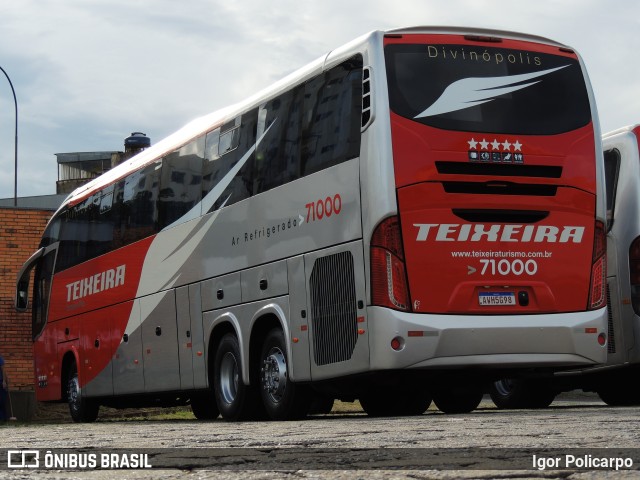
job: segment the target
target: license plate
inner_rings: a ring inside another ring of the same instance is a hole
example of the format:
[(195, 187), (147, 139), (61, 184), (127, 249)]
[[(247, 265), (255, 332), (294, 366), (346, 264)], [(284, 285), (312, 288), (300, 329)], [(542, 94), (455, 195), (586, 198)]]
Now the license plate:
[(479, 295), (479, 306), (509, 306), (516, 305), (515, 294), (511, 292), (480, 292)]

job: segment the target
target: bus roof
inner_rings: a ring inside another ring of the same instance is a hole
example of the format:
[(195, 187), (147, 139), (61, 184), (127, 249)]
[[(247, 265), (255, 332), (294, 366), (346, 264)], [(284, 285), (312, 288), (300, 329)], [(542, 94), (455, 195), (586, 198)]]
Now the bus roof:
[(61, 205), (60, 210), (69, 205), (78, 203), (97, 191), (125, 177), (130, 173), (140, 169), (165, 154), (180, 148), (198, 135), (214, 129), (259, 103), (264, 102), (279, 94), (290, 85), (302, 82), (354, 54), (359, 47), (370, 42), (375, 38), (388, 34), (446, 34), (492, 36), (543, 43), (565, 47), (557, 42), (541, 37), (512, 32), (478, 28), (431, 26), (415, 26), (381, 31), (371, 31), (329, 52), (286, 76), (279, 81), (240, 102), (195, 119), (177, 131), (128, 160), (74, 190)]

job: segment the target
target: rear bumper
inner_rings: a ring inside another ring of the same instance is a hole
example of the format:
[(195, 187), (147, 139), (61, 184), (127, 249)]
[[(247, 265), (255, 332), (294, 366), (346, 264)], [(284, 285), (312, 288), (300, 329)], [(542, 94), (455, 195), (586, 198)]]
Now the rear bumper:
[[(418, 368), (486, 367), (493, 368), (552, 368), (583, 367), (605, 364), (607, 356), (607, 348), (598, 344), (597, 338), (600, 333), (607, 333), (607, 322), (606, 307), (595, 311), (561, 314), (487, 316), (435, 315), (404, 313), (380, 307), (369, 307), (367, 319), (369, 330), (371, 370)], [(398, 351), (391, 349), (391, 340), (396, 336), (400, 337), (404, 347)]]

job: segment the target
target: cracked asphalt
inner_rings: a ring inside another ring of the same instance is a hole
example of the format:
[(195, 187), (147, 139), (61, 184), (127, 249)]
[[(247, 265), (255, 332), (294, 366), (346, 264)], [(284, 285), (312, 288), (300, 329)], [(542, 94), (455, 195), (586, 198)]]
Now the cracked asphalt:
[[(223, 421), (167, 420), (116, 421), (104, 418), (93, 424), (54, 423), (40, 424), (8, 424), (0, 430), (0, 478), (87, 479), (143, 478), (188, 480), (210, 478), (239, 479), (347, 479), (410, 478), (414, 479), (493, 478), (540, 478), (551, 479), (640, 478), (640, 414), (635, 407), (609, 408), (594, 396), (559, 396), (548, 410), (499, 411), (486, 399), (474, 413), (459, 415), (445, 415), (431, 407), (424, 415), (415, 417), (369, 418), (358, 410), (314, 416), (305, 421), (228, 423)], [(143, 454), (152, 467), (143, 469), (77, 468), (44, 467), (44, 456), (48, 451), (61, 462), (71, 456), (94, 455), (100, 468), (101, 454), (117, 458)], [(40, 468), (6, 469), (8, 449), (39, 451)], [(618, 470), (597, 464), (602, 458), (624, 458), (633, 463), (631, 469)], [(537, 469), (534, 461), (552, 463), (557, 458), (558, 468)], [(567, 465), (569, 456), (585, 466)]]

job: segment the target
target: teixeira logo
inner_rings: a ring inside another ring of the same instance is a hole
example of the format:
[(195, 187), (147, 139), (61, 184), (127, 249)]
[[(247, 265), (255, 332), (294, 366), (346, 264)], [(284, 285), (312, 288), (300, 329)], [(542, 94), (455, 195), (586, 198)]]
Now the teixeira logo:
[(504, 224), (432, 224), (414, 223), (413, 226), (417, 228), (416, 235), (416, 241), (421, 242), (432, 240), (439, 242), (522, 242), (545, 243), (581, 243), (586, 227), (578, 226), (563, 226)]

